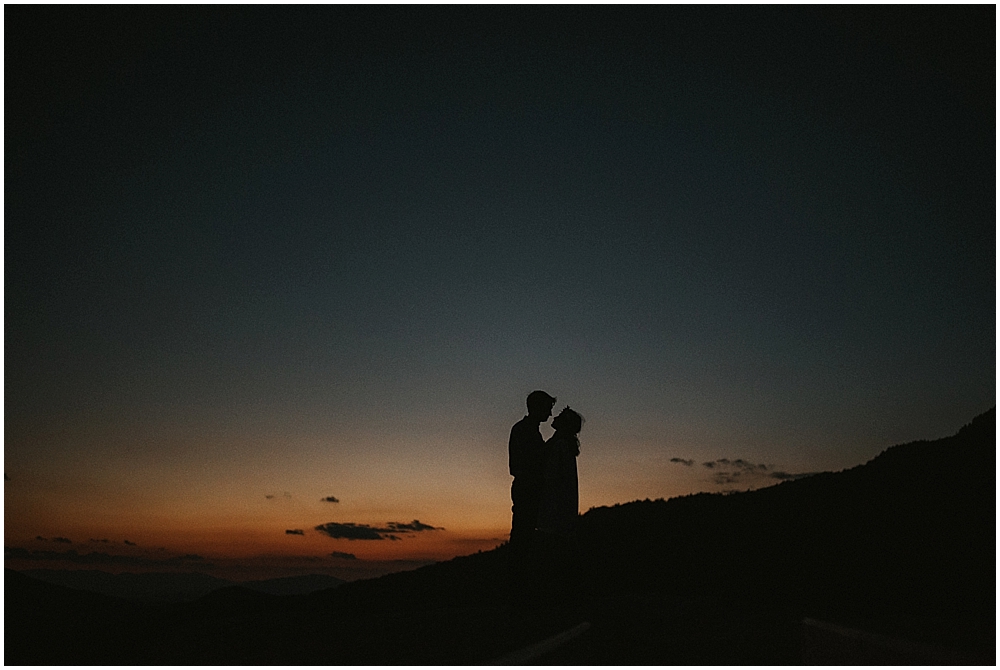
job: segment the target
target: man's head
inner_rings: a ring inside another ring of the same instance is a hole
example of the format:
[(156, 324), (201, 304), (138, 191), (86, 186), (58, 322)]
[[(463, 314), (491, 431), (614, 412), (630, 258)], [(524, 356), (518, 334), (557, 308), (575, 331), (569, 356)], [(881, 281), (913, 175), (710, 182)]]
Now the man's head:
[(551, 411), (557, 399), (551, 396), (542, 390), (537, 390), (530, 393), (527, 397), (527, 404), (528, 414), (532, 419), (536, 419), (540, 422), (547, 420), (551, 415)]

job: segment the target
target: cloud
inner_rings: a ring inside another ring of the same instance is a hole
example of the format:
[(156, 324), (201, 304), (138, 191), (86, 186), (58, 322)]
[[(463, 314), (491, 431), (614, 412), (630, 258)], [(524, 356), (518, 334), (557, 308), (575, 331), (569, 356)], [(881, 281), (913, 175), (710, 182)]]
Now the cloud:
[(334, 496), (328, 496), (321, 499), (322, 502), (339, 503), (340, 501), (339, 499)]
[(72, 541), (67, 538), (63, 537), (55, 537), (51, 540), (54, 542), (68, 544), (72, 544)]
[(379, 540), (386, 539), (383, 535), (382, 529), (376, 529), (366, 524), (344, 523), (329, 522), (315, 527), (315, 530), (322, 532), (335, 539), (364, 540)]
[(768, 466), (764, 464), (757, 464), (741, 459), (732, 460), (723, 458), (714, 461), (701, 463), (703, 466), (710, 469), (724, 468), (744, 472), (764, 472), (768, 470)]
[(330, 553), (330, 557), (349, 560), (358, 560), (355, 554), (344, 552), (335, 551)]
[(265, 498), (269, 500), (274, 499), (275, 497), (274, 495), (270, 494), (266, 495), (265, 494)]
[(784, 481), (790, 480), (794, 480), (815, 475), (821, 473), (817, 472), (795, 473), (789, 473), (782, 471), (776, 471), (769, 474), (768, 476), (772, 478)]
[(211, 567), (201, 555), (191, 554), (164, 559), (151, 559), (135, 556), (115, 555), (102, 552), (94, 552), (81, 554), (74, 550), (68, 550), (63, 552), (47, 550), (29, 550), (18, 547), (5, 547), (5, 560), (57, 561), (63, 561), (76, 564), (97, 565), (159, 566), (175, 566), (196, 563), (201, 567)]
[(731, 462), (731, 465), (745, 471), (767, 471), (769, 467), (764, 464), (756, 464), (739, 459)]
[(418, 532), (428, 530), (444, 530), (444, 528), (436, 527), (426, 524), (421, 523), (419, 520), (414, 520), (410, 523), (406, 524), (395, 522), (388, 522), (387, 525), (390, 531), (403, 533), (408, 532)]
[(304, 535), (304, 530), (300, 529), (290, 529), (285, 531), (285, 534), (290, 535)]
[(137, 546), (136, 543), (130, 542), (129, 540), (125, 539), (124, 542), (125, 545), (130, 546)]
[[(774, 466), (760, 463), (755, 463), (741, 458), (735, 459), (721, 458), (713, 461), (703, 462), (701, 466), (713, 471), (710, 480), (717, 485), (730, 485), (735, 484), (750, 487), (763, 484), (767, 479), (774, 479), (782, 481), (802, 478), (818, 473), (802, 473), (796, 474), (778, 470), (774, 470)], [(679, 458), (672, 458), (671, 462), (687, 465), (693, 464), (693, 461)]]
[(42, 541), (48, 541), (47, 538), (40, 536), (36, 536), (35, 540)]
[(110, 539), (97, 539), (91, 538), (90, 537), (89, 542), (94, 543), (103, 543), (107, 544), (110, 543)]
[(335, 539), (362, 540), (389, 540), (393, 541), (401, 539), (397, 535), (432, 530), (443, 530), (443, 528), (434, 527), (414, 519), (411, 523), (389, 522), (383, 527), (374, 527), (367, 524), (345, 523), (332, 522), (316, 526), (315, 529)]
[(744, 484), (749, 480), (757, 479), (766, 475), (769, 468), (766, 464), (758, 464), (742, 459), (731, 460), (726, 458), (721, 458), (714, 461), (702, 463), (704, 467), (716, 471), (711, 478), (714, 483), (719, 485), (732, 484)]

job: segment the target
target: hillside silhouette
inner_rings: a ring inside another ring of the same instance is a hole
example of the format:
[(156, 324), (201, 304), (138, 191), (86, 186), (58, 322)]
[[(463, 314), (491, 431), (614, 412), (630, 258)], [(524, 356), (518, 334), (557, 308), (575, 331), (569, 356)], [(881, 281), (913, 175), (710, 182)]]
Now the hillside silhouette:
[(950, 437), (893, 446), (865, 464), (837, 473), (825, 473), (746, 493), (696, 495), (592, 509), (582, 516), (577, 544), (537, 555), (540, 595), (530, 608), (512, 601), (507, 572), (507, 546), (414, 570), (300, 595), (277, 596), (229, 585), (191, 603), (153, 605), (126, 601), (40, 582), (22, 574), (6, 570), (6, 662), (15, 664), (468, 664), (488, 662), (586, 621), (592, 625), (584, 633), (531, 662), (545, 664), (801, 664), (801, 628), (806, 616), (953, 653), (960, 662), (995, 663), (995, 408)]

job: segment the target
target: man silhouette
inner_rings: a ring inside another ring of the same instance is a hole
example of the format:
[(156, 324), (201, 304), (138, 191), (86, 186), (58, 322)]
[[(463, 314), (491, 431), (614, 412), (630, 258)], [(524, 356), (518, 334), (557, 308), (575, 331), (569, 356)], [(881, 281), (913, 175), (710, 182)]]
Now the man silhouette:
[(539, 424), (549, 418), (556, 399), (543, 391), (535, 390), (527, 396), (528, 414), (512, 426), (509, 442), (509, 470), (514, 479), (511, 487), (512, 509), (512, 526), (509, 540), (512, 549), (520, 551), (529, 543), (537, 523), (544, 479), (545, 445), (539, 429)]

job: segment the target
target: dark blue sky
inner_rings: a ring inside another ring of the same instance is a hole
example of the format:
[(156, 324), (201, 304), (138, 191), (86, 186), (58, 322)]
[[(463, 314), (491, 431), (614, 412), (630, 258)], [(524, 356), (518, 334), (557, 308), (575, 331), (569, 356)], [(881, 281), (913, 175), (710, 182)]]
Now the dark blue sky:
[[(477, 524), (505, 525), (505, 440), (529, 390), (542, 387), (585, 414), (580, 495), (584, 506), (712, 488), (666, 459), (752, 458), (788, 470), (838, 469), (863, 462), (894, 442), (949, 434), (995, 403), (995, 11), (994, 7), (499, 7), (116, 8), (6, 7), (5, 203), (6, 469), (37, 474), (39, 491), (94, 457), (108, 468), (97, 479), (156, 477), (158, 467), (225, 473), (230, 463), (282, 482), (288, 462), (316, 474), (330, 454), (344, 454), (342, 479), (366, 491), (402, 485), (359, 474), (390, 460), (416, 499), (429, 487), (456, 487), (435, 513), (475, 500)], [(200, 448), (215, 438), (240, 447)]]

